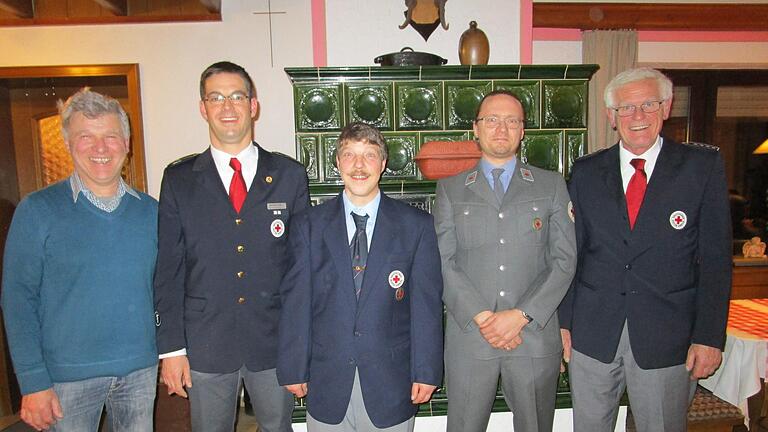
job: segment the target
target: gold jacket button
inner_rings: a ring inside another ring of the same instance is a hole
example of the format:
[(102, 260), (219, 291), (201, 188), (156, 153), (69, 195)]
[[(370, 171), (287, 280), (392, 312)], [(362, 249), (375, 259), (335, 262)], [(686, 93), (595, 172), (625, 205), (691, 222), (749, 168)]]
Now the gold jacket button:
[(245, 272), (243, 271), (238, 271), (236, 274), (237, 278), (241, 279), (245, 276)]
[(238, 298), (237, 302), (240, 304), (244, 304), (246, 301), (247, 300), (243, 297), (239, 297), (241, 298)]
[(245, 247), (243, 245), (239, 245), (236, 247), (236, 251), (239, 253), (243, 253), (245, 251)]
[(235, 220), (235, 224), (237, 225), (241, 225), (243, 221), (242, 220), (241, 218), (236, 218)]

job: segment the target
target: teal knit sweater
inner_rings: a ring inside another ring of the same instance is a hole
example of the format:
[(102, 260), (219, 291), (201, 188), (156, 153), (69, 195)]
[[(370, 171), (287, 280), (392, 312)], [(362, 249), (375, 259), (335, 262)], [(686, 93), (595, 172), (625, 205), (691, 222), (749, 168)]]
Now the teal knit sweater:
[(29, 195), (18, 205), (8, 236), (5, 251), (2, 290), (2, 307), (13, 364), (23, 395), (50, 388), (53, 382), (67, 382), (102, 376), (123, 376), (156, 363), (152, 281), (157, 251), (157, 201), (143, 193), (140, 200), (125, 193), (117, 210), (108, 213), (96, 208), (81, 194), (74, 203), (69, 182), (64, 181)]

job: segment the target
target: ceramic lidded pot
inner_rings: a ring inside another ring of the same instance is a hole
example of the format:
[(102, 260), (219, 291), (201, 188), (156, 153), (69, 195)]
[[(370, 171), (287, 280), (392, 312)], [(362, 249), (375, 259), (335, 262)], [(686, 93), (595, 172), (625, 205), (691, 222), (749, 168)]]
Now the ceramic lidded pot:
[(467, 30), (462, 33), (459, 43), (459, 57), (461, 65), (483, 65), (488, 63), (490, 50), (488, 39), (484, 32), (477, 27), (476, 21), (471, 21)]

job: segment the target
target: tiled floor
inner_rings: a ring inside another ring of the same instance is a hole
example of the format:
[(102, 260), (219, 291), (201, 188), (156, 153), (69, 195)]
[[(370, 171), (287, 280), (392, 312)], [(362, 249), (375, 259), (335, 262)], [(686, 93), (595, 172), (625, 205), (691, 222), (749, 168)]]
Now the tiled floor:
[[(19, 420), (18, 416), (8, 416), (0, 418), (0, 432), (34, 432), (34, 429), (28, 426)], [(254, 417), (246, 414), (240, 408), (238, 415), (238, 421), (236, 429), (236, 432), (258, 432), (258, 426), (255, 421)], [(162, 431), (158, 430), (155, 432), (176, 432), (174, 431)]]

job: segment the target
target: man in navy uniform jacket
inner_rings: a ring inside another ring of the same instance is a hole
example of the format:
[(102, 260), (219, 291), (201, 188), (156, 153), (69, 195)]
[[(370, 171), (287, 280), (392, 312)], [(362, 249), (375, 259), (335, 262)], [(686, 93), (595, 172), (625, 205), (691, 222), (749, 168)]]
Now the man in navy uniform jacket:
[(278, 385), (275, 373), (277, 350), (277, 326), (281, 307), (279, 284), (286, 268), (287, 225), (294, 214), (308, 207), (307, 177), (303, 166), (287, 157), (266, 151), (254, 142), (252, 128), (258, 105), (252, 80), (242, 66), (221, 61), (204, 70), (200, 82), (200, 112), (208, 123), (211, 147), (202, 153), (174, 162), (165, 171), (161, 189), (159, 211), (159, 252), (155, 282), (155, 304), (157, 312), (157, 342), (162, 361), (162, 376), (169, 392), (190, 397), (193, 431), (233, 431), (240, 379), (245, 382), (261, 431), (272, 432), (291, 430), (293, 396)]
[(620, 143), (576, 161), (568, 189), (573, 202), (578, 253), (577, 273), (559, 311), (566, 360), (570, 359), (570, 372), (576, 432), (613, 431), (621, 395), (626, 387), (638, 431), (685, 431), (687, 409), (698, 379), (711, 375), (719, 365), (724, 344), (731, 279), (731, 224), (723, 160), (715, 147), (679, 144), (658, 135), (669, 115), (673, 92), (670, 80), (655, 69), (644, 68), (625, 71), (613, 79), (605, 89), (606, 113), (621, 137)]
[(438, 248), (431, 215), (381, 194), (378, 182), (387, 162), (387, 147), (381, 134), (374, 127), (354, 122), (342, 130), (337, 151), (337, 164), (345, 189), (336, 197), (294, 217), (290, 230), (290, 267), (281, 287), (283, 297), (277, 374), (279, 382), (299, 398), (307, 394), (308, 408), (307, 424), (310, 431), (372, 431), (387, 428), (392, 431), (412, 431), (417, 404), (428, 401), (442, 377), (442, 281)]

